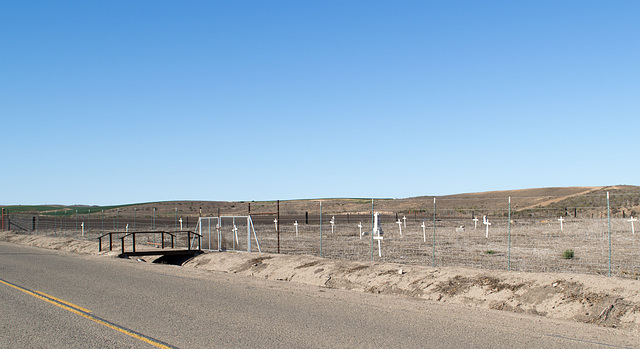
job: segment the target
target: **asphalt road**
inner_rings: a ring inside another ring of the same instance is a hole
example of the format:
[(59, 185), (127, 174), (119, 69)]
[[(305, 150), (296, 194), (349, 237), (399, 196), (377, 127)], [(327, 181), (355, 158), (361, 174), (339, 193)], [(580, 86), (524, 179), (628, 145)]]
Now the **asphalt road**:
[(440, 304), (393, 296), (384, 296), (321, 288), (287, 282), (276, 282), (185, 268), (94, 256), (86, 256), (14, 245), (0, 242), (0, 348), (155, 348), (159, 347), (202, 348), (242, 347), (253, 348), (358, 348), (362, 347), (479, 348), (587, 348), (640, 347), (639, 336), (631, 332), (504, 312), (480, 310), (462, 306)]

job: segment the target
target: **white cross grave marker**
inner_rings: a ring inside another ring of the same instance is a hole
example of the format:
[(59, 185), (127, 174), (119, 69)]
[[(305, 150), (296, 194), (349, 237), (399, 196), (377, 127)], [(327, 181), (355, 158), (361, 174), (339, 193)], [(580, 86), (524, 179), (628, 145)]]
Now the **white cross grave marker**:
[(335, 217), (336, 216), (332, 216), (332, 218), (330, 222), (332, 227), (332, 234), (334, 233)]
[(474, 222), (474, 230), (478, 229), (477, 228), (477, 223), (479, 220), (478, 218), (474, 216), (474, 218), (472, 219)]
[(298, 224), (297, 219), (294, 223), (295, 228), (296, 232), (296, 237), (298, 237)]
[(82, 233), (83, 238), (84, 236), (84, 222), (81, 223)]
[(179, 220), (180, 226), (181, 231), (183, 228), (183, 220), (181, 217)]
[(360, 239), (362, 239), (362, 223), (361, 221), (358, 225), (360, 233), (359, 232), (360, 236)]
[(404, 225), (403, 223), (405, 230), (406, 228), (406, 220), (407, 220), (406, 216), (402, 216), (404, 217), (402, 218), (404, 222)]
[(382, 235), (383, 233), (380, 222), (379, 217), (380, 214), (377, 211), (374, 215), (374, 228), (372, 233), (372, 237), (378, 241), (379, 253), (379, 257), (381, 257), (381, 240), (383, 240), (383, 236)]
[(402, 223), (400, 219), (397, 219), (399, 220), (395, 223), (397, 223), (399, 227), (400, 235), (402, 235)]
[(633, 235), (635, 235), (634, 222), (638, 221), (638, 219), (633, 217), (632, 215), (628, 221), (629, 222), (631, 222), (632, 232)]
[(424, 221), (424, 219), (421, 225), (421, 226), (423, 229), (423, 239), (425, 243), (426, 241), (426, 226)]
[(277, 217), (275, 220), (274, 218), (275, 229), (278, 230), (278, 222)]
[(557, 220), (561, 222), (560, 223), (561, 231), (563, 231), (563, 225), (564, 219), (562, 216)]
[(381, 256), (381, 240), (383, 240), (383, 236), (374, 236), (374, 239), (378, 241), (379, 255), (380, 258)]
[(128, 232), (129, 225), (127, 223), (125, 227), (125, 232)]
[(483, 218), (483, 224), (486, 225), (486, 238), (488, 238), (489, 232), (489, 227), (491, 224), (487, 218), (486, 215)]

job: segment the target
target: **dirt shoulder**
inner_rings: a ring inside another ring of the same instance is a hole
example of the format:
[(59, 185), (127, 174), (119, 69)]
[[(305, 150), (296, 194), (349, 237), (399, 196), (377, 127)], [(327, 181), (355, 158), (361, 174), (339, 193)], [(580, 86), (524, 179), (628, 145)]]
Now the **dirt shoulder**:
[[(640, 332), (640, 282), (628, 279), (590, 275), (559, 273), (529, 273), (485, 270), (451, 267), (444, 268), (386, 263), (362, 262), (329, 259), (306, 255), (282, 255), (259, 253), (244, 253), (227, 252), (202, 254), (185, 263), (184, 267), (249, 276), (273, 280), (287, 281), (337, 289), (354, 290), (371, 293), (406, 296), (440, 302), (462, 304), (476, 307), (516, 312), (619, 328)], [(71, 252), (116, 257), (118, 252), (98, 252), (97, 242), (67, 238), (12, 234), (0, 231), (0, 241)]]

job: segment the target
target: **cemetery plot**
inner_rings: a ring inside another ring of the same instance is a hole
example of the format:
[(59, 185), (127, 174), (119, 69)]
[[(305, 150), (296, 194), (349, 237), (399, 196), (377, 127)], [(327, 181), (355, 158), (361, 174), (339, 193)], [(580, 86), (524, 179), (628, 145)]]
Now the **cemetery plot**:
[[(508, 220), (504, 219), (485, 217), (483, 230), (470, 219), (436, 220), (435, 235), (432, 220), (408, 220), (406, 229), (403, 222), (383, 222), (374, 231), (373, 240), (370, 236), (371, 224), (357, 222), (345, 223), (334, 222), (333, 226), (323, 226), (322, 243), (320, 239), (320, 224), (281, 225), (280, 230), (280, 253), (321, 255), (330, 258), (368, 261), (366, 260), (441, 266), (465, 266), (478, 268), (506, 270), (509, 261), (512, 270), (538, 272), (573, 272), (595, 274), (607, 274), (609, 262), (609, 244), (608, 223), (606, 219), (520, 220), (511, 221), (509, 238)], [(640, 243), (632, 231), (631, 222), (627, 219), (612, 219), (611, 247), (612, 273), (619, 276), (640, 277)], [(257, 225), (263, 252), (276, 252), (276, 233), (271, 226)], [(471, 225), (470, 229), (459, 229), (466, 224)]]
[[(636, 278), (640, 276), (635, 229), (640, 203), (640, 187), (616, 186), (615, 187), (549, 188), (453, 195), (440, 197), (421, 197), (402, 199), (347, 199), (301, 200), (259, 202), (178, 202), (154, 203), (113, 207), (65, 207), (47, 206), (26, 212), (18, 207), (3, 209), (2, 228), (23, 234), (66, 236), (93, 239), (105, 232), (169, 231), (194, 230), (202, 235), (202, 246), (204, 250), (237, 251), (260, 251), (260, 242), (263, 251), (274, 253), (305, 254), (335, 258), (382, 261), (440, 266), (467, 266), (493, 269), (531, 271), (573, 271), (585, 273), (612, 274)], [(159, 243), (150, 238), (147, 244), (155, 245)], [(378, 211), (379, 215), (373, 216), (371, 210)], [(249, 214), (251, 222), (245, 223)]]

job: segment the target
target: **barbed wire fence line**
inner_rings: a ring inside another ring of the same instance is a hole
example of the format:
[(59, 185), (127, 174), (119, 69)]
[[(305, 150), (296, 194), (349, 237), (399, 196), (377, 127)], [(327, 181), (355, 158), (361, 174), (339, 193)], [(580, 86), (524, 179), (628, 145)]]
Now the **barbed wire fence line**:
[[(507, 270), (533, 272), (570, 272), (640, 279), (640, 231), (636, 234), (636, 212), (631, 209), (640, 203), (637, 195), (582, 194), (574, 206), (560, 207), (546, 207), (542, 204), (513, 208), (526, 197), (491, 198), (494, 204), (487, 208), (477, 207), (448, 207), (446, 198), (436, 198), (433, 207), (426, 206), (416, 210), (391, 211), (377, 207), (374, 199), (368, 212), (346, 212), (321, 210), (321, 202), (317, 201), (317, 209), (300, 212), (287, 207), (287, 202), (278, 202), (278, 212), (254, 212), (253, 222), (262, 252), (293, 254), (305, 254), (345, 260), (387, 262), (446, 267), (460, 266), (494, 270)], [(126, 213), (116, 209), (91, 212), (90, 208), (69, 209), (30, 213), (3, 211), (1, 228), (16, 233), (72, 237), (93, 240), (105, 232), (165, 231), (194, 230), (200, 216), (220, 217), (221, 212), (205, 213), (196, 209), (176, 209), (166, 211), (128, 209)], [(225, 232), (221, 249), (233, 251), (241, 243), (232, 232)], [(373, 212), (379, 212), (383, 234), (380, 241), (372, 239)], [(210, 238), (203, 234), (203, 246), (210, 246)], [(235, 229), (246, 230), (246, 224), (238, 221)], [(234, 223), (224, 223), (222, 229), (233, 229)], [(541, 204), (550, 197), (535, 197)]]

